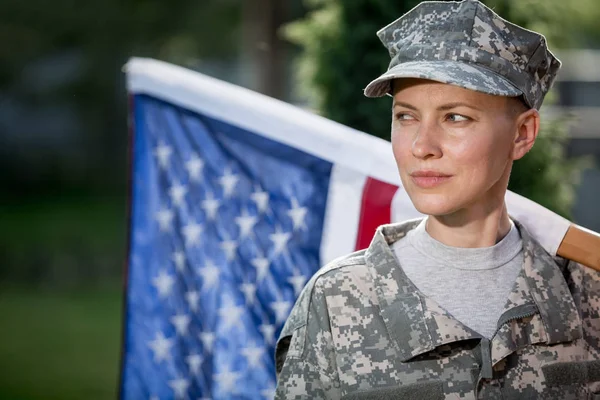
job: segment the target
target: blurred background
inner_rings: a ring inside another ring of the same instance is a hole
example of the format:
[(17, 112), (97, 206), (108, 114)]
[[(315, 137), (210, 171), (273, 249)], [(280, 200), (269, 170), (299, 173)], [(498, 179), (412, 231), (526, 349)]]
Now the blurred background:
[[(414, 0), (99, 0), (80, 2), (71, 0), (1, 0), (0, 5), (0, 333), (0, 399), (115, 399), (119, 372), (123, 273), (126, 259), (128, 150), (127, 99), (123, 66), (131, 56), (151, 57), (172, 62), (292, 103), (385, 139), (389, 133), (389, 99), (369, 100), (362, 98), (362, 88), (387, 67), (388, 59), (374, 32), (417, 4)], [(493, 0), (483, 1), (509, 20), (542, 32), (565, 66), (542, 111), (545, 118), (539, 145), (516, 167), (510, 188), (589, 228), (600, 232), (600, 42), (600, 7), (595, 0)]]

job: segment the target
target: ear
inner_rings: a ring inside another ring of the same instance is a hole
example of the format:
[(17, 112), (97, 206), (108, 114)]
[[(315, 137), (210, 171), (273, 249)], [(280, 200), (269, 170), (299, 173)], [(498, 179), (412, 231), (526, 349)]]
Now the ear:
[(512, 156), (513, 160), (517, 160), (526, 155), (533, 146), (539, 132), (540, 124), (540, 117), (539, 112), (535, 109), (529, 109), (516, 117), (516, 131), (514, 139), (514, 144), (512, 152)]

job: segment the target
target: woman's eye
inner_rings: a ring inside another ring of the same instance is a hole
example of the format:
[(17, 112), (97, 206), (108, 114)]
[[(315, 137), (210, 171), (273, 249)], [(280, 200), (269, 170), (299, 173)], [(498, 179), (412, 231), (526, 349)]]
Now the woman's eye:
[(470, 118), (464, 116), (459, 114), (450, 114), (447, 116), (448, 120), (449, 120), (453, 122), (461, 122), (470, 120)]
[(396, 116), (397, 119), (403, 121), (409, 120), (413, 120), (414, 119), (410, 114), (402, 113), (398, 113)]

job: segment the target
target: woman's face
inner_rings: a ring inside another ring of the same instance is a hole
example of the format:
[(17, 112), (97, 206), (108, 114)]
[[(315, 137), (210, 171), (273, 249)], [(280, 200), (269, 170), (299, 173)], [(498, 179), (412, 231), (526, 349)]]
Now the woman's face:
[(513, 148), (517, 132), (516, 115), (510, 111), (509, 98), (490, 95), (428, 80), (414, 79), (402, 79), (395, 82), (392, 131), (392, 146), (403, 184), (416, 208), (423, 214), (439, 216), (451, 214), (475, 206), (492, 207), (504, 198), (514, 154)]

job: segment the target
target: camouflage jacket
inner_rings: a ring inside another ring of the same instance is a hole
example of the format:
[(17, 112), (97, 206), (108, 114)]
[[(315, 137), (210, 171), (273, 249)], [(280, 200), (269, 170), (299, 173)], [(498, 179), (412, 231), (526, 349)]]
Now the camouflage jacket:
[(276, 350), (278, 381), (275, 399), (562, 399), (600, 399), (600, 273), (575, 263), (553, 258), (516, 222), (523, 240), (524, 256), (523, 266), (508, 298), (496, 332), (491, 339), (486, 339), (455, 319), (435, 302), (421, 294), (403, 272), (389, 245), (405, 235), (419, 223), (412, 222), (382, 226), (378, 230), (369, 248), (334, 261), (317, 272), (304, 289), (282, 331)]

